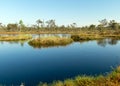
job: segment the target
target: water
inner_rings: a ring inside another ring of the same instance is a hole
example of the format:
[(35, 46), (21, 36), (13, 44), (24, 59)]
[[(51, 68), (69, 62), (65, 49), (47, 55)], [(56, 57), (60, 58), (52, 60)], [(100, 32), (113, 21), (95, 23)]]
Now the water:
[(62, 38), (63, 37), (70, 38), (72, 36), (69, 34), (32, 34), (33, 36), (33, 38), (44, 37), (49, 37), (53, 36)]
[(52, 47), (44, 48), (35, 48), (27, 43), (29, 41), (23, 42), (25, 41), (13, 42), (0, 42), (0, 83), (9, 86), (13, 84), (14, 86), (22, 84), (20, 83), (25, 83), (25, 86), (36, 86), (40, 81), (45, 82), (51, 82), (54, 80), (63, 80), (67, 78), (72, 78), (78, 75), (86, 74), (87, 75), (94, 75), (105, 74), (111, 71), (113, 69), (110, 67), (115, 67), (119, 65), (120, 65), (120, 41), (119, 41), (108, 39), (104, 40), (95, 41), (79, 42), (75, 42), (69, 45), (65, 46)]

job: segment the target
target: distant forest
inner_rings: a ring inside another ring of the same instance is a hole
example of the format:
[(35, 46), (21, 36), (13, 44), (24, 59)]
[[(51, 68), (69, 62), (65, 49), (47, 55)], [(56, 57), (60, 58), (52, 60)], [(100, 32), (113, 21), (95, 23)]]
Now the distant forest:
[(85, 30), (89, 31), (98, 30), (98, 31), (111, 30), (120, 30), (120, 23), (119, 23), (114, 20), (106, 21), (108, 20), (104, 19), (97, 22), (99, 22), (99, 25), (96, 25), (92, 24), (88, 26), (79, 27), (78, 28), (77, 23), (73, 23), (68, 25), (67, 26), (63, 25), (60, 26), (56, 25), (56, 21), (52, 19), (47, 21), (43, 21), (40, 19), (39, 19), (34, 23), (37, 23), (30, 26), (25, 25), (23, 21), (24, 20), (19, 20), (19, 23), (10, 23), (6, 25), (5, 25), (2, 23), (0, 23), (0, 31), (2, 32), (6, 31), (10, 32), (8, 31), (12, 32), (16, 32), (20, 31), (18, 32), (34, 31), (38, 32), (43, 30), (44, 31), (54, 31), (58, 30), (63, 31), (69, 30), (67, 31), (80, 31), (78, 30), (82, 31), (80, 30), (85, 31), (83, 30), (87, 31)]

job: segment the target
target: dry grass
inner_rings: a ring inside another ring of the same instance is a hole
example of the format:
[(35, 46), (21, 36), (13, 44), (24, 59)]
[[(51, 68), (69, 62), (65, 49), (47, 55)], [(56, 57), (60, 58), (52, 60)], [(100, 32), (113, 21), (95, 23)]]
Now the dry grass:
[(0, 41), (14, 41), (25, 40), (33, 38), (32, 37), (32, 35), (29, 35), (25, 34), (27, 35), (20, 34), (22, 35), (12, 36), (0, 36)]
[(85, 35), (81, 34), (83, 35), (79, 34), (77, 35), (71, 35), (71, 38), (75, 41), (90, 40), (92, 40), (103, 39), (105, 37), (95, 34), (95, 35), (83, 34)]
[(45, 86), (43, 85), (48, 86), (120, 86), (120, 66), (114, 70), (106, 76), (102, 76), (102, 75), (94, 77), (90, 76), (78, 76), (73, 79), (69, 79), (62, 82), (63, 81), (57, 81), (50, 84), (40, 84), (37, 86)]
[(120, 35), (110, 34), (103, 34), (101, 35), (97, 33), (89, 33), (91, 34), (86, 33), (82, 33), (80, 34), (75, 34), (77, 35), (73, 34), (72, 33), (71, 38), (75, 41), (79, 41), (86, 40), (84, 41), (89, 40), (96, 40), (108, 38), (116, 39), (120, 39)]
[(73, 42), (74, 41), (70, 38), (66, 38), (54, 37), (42, 37), (44, 38), (40, 38), (34, 39), (30, 41), (29, 40), (29, 45), (33, 46), (34, 47), (44, 47), (55, 46), (64, 45), (62, 46), (69, 44)]

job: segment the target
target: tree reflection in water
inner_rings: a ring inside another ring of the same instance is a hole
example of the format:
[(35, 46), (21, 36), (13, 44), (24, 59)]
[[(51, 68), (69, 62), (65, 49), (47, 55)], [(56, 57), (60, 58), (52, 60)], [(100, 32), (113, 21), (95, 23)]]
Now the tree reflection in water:
[(105, 47), (107, 45), (116, 45), (118, 42), (118, 40), (111, 38), (109, 39), (107, 39), (97, 40), (97, 44), (103, 47)]
[[(102, 47), (106, 47), (108, 45), (116, 45), (117, 44), (119, 40), (118, 39), (110, 38), (108, 39), (106, 39), (96, 40), (97, 44)], [(19, 44), (23, 47), (26, 42), (27, 44), (28, 40), (25, 41), (23, 40), (20, 41), (0, 41), (0, 44), (3, 44), (7, 42), (7, 43), (12, 44)], [(31, 46), (34, 48), (42, 48), (55, 47), (65, 47), (71, 44), (72, 43), (64, 45), (61, 45), (57, 46), (59, 45), (55, 46), (54, 45), (52, 46), (46, 46), (48, 45), (44, 46), (36, 45), (32, 46), (34, 45), (28, 45)], [(62, 34), (58, 35), (54, 34), (55, 37), (55, 35), (58, 36), (69, 38), (69, 35), (64, 34), (60, 35)], [(80, 42), (80, 44), (85, 43), (93, 40), (88, 40), (86, 41), (82, 40), (78, 42)], [(45, 35), (41, 34), (43, 35), (39, 35), (43, 37), (44, 36), (45, 38)], [(51, 36), (50, 34), (49, 36)], [(47, 34), (47, 36), (48, 36), (48, 35)], [(53, 36), (53, 35), (52, 34), (52, 36)]]
[(23, 45), (28, 41), (22, 40), (18, 41), (0, 41), (0, 44), (8, 43), (11, 44), (20, 44), (21, 47), (25, 46)]

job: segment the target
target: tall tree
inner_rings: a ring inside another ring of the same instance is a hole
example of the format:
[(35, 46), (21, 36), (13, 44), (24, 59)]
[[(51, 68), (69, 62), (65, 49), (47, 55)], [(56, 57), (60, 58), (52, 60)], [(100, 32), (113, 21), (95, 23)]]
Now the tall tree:
[(7, 30), (10, 31), (16, 31), (18, 26), (17, 24), (8, 24), (7, 26)]
[(119, 24), (117, 23), (113, 23), (111, 27), (113, 27), (111, 28), (116, 30), (119, 29)]
[(3, 28), (2, 27), (2, 23), (0, 23), (0, 27), (1, 31)]
[(23, 29), (25, 28), (25, 26), (22, 20), (19, 20), (20, 28), (20, 33), (22, 30)]
[(116, 21), (114, 20), (110, 20), (109, 25), (110, 26), (114, 23), (116, 23)]
[(114, 20), (110, 20), (109, 25), (109, 26), (111, 29), (115, 29), (115, 30), (119, 29), (120, 26), (119, 23), (118, 23)]
[(46, 21), (48, 29), (49, 28), (55, 28), (56, 27), (55, 20), (51, 20), (53, 19)]
[(104, 27), (108, 25), (108, 21), (105, 19), (98, 21), (100, 22), (100, 26), (101, 25)]
[(75, 23), (73, 23), (70, 25), (72, 29), (76, 28), (77, 26), (77, 24)]
[(2, 23), (0, 23), (0, 28), (2, 25)]
[(93, 30), (97, 27), (96, 26), (92, 24), (92, 25), (89, 26), (89, 30)]
[(40, 27), (40, 23), (42, 26), (43, 21), (39, 19), (36, 21), (36, 22), (38, 26), (39, 29)]

